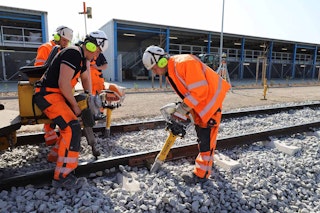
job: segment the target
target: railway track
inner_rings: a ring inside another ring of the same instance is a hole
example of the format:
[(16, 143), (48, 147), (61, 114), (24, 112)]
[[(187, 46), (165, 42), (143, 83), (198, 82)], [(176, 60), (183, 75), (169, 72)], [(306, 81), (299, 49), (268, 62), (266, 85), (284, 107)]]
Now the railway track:
[[(127, 165), (132, 167), (136, 166), (138, 167), (145, 166), (149, 167), (160, 150), (153, 150), (155, 151), (142, 152), (126, 155), (101, 159), (94, 161), (80, 163), (76, 171), (77, 175), (82, 176), (87, 176), (91, 173), (99, 171), (104, 171), (107, 169), (115, 168), (115, 170), (121, 165)], [(284, 135), (289, 135), (295, 133), (299, 133), (311, 131), (314, 128), (320, 127), (320, 122), (316, 122), (306, 123), (293, 126), (290, 126), (253, 133), (239, 135), (231, 137), (222, 138), (217, 141), (217, 150), (233, 148), (232, 147), (246, 144), (250, 144), (259, 141), (265, 141), (271, 139), (269, 138)], [(4, 189), (8, 189), (13, 186), (23, 186), (29, 184), (39, 185), (40, 184), (47, 184), (51, 181), (53, 173), (53, 169), (43, 170), (8, 178), (2, 179), (0, 183), (0, 190)], [(318, 102), (317, 104), (301, 105), (277, 108), (268, 108), (257, 110), (248, 110), (239, 112), (227, 113), (223, 115), (224, 119), (244, 116), (256, 114), (270, 114), (288, 110), (292, 110), (301, 109), (306, 107), (313, 108), (319, 107)], [(134, 124), (116, 125), (111, 128), (113, 133), (118, 132), (122, 132), (137, 131), (149, 128), (153, 129), (164, 126), (165, 122), (162, 120), (156, 120), (158, 121), (153, 121)], [(167, 160), (174, 160), (187, 157), (193, 157), (198, 154), (197, 148), (197, 144), (188, 144), (188, 145), (173, 147), (168, 155)], [(25, 143), (26, 138), (31, 137), (41, 137), (43, 138), (41, 133), (36, 136), (23, 136), (25, 139), (18, 138), (18, 142), (20, 145)], [(95, 131), (103, 131), (99, 128), (96, 128)]]
[[(291, 106), (275, 107), (271, 107), (260, 109), (245, 110), (234, 112), (223, 113), (222, 120), (235, 118), (260, 114), (273, 114), (291, 110), (297, 110), (305, 108), (320, 108), (320, 102), (317, 103), (302, 104)], [(140, 122), (124, 124), (112, 125), (111, 128), (111, 133), (129, 132), (134, 131), (139, 131), (143, 129), (150, 129), (163, 128), (165, 125), (165, 121), (161, 119), (149, 121), (144, 122)], [(18, 135), (17, 142), (16, 146), (19, 146), (29, 144), (33, 144), (43, 142), (43, 133), (34, 133), (28, 134)], [(94, 128), (94, 132), (103, 132), (105, 127), (101, 125), (96, 125), (98, 126)]]

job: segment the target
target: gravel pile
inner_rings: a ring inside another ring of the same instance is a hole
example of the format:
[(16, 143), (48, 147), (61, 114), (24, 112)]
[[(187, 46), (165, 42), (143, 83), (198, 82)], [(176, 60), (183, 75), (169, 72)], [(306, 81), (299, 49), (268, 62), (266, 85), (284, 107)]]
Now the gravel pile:
[[(121, 167), (119, 173), (114, 174), (112, 170), (103, 171), (93, 174), (88, 178), (81, 178), (83, 185), (79, 190), (65, 190), (60, 188), (56, 189), (50, 186), (35, 187), (31, 185), (24, 187), (13, 188), (9, 191), (0, 191), (0, 212), (320, 212), (320, 153), (319, 136), (314, 133), (298, 134), (276, 139), (284, 143), (297, 146), (302, 149), (294, 155), (285, 154), (273, 148), (264, 146), (261, 141), (248, 146), (237, 147), (230, 150), (223, 150), (219, 152), (239, 162), (241, 167), (231, 172), (214, 165), (211, 179), (204, 184), (186, 185), (180, 174), (184, 172), (192, 172), (194, 159), (183, 159), (172, 162), (166, 162), (158, 173), (152, 174), (145, 168), (127, 167)], [(236, 119), (225, 120), (221, 125), (219, 137), (227, 137), (245, 133), (318, 120), (320, 114), (319, 110), (305, 109), (265, 116), (259, 115)], [(0, 162), (0, 179), (10, 174), (24, 173), (41, 168), (53, 168), (55, 164), (47, 164), (45, 158), (49, 149), (42, 145), (36, 146), (26, 146), (15, 149), (11, 152), (2, 152)], [(113, 145), (112, 154), (114, 156), (149, 150), (160, 149), (169, 133), (162, 129), (157, 130), (145, 130), (130, 133), (114, 135), (107, 141)], [(81, 153), (80, 161), (94, 160), (84, 138), (82, 142), (83, 149)], [(193, 130), (182, 139), (178, 139), (175, 145), (190, 143), (194, 143), (196, 138)], [(104, 151), (106, 141), (100, 140), (100, 149)]]

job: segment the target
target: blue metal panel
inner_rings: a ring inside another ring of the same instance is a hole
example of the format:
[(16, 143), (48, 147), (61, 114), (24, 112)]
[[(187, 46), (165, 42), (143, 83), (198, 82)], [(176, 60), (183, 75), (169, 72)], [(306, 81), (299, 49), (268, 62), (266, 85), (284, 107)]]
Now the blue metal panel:
[(317, 53), (318, 50), (317, 45), (314, 50), (313, 62), (312, 71), (312, 78), (315, 78), (316, 65)]
[(243, 79), (244, 65), (243, 66), (244, 58), (244, 50), (245, 42), (245, 38), (242, 38), (241, 45), (240, 59), (239, 72), (240, 79)]
[(268, 67), (266, 75), (267, 75), (267, 79), (270, 80), (271, 78), (272, 63), (273, 63), (272, 59), (272, 55), (274, 42), (272, 40), (270, 43), (268, 56), (267, 57), (268, 65), (267, 65)]
[(42, 43), (46, 43), (47, 41), (46, 33), (48, 29), (47, 30), (47, 25), (45, 21), (45, 17), (43, 13), (41, 16), (41, 22), (42, 36)]
[(115, 67), (114, 69), (115, 77), (114, 81), (118, 81), (118, 47), (117, 42), (118, 44), (117, 37), (117, 31), (118, 33), (117, 29), (118, 29), (117, 23), (118, 22), (114, 21), (114, 67)]
[(210, 54), (211, 52), (211, 33), (209, 33), (208, 36), (208, 40), (207, 49), (207, 53)]
[(170, 37), (169, 39), (170, 35), (170, 29), (171, 28), (167, 27), (166, 34), (166, 45), (165, 50), (168, 54), (169, 53), (169, 49)]
[(293, 59), (292, 64), (292, 73), (291, 78), (294, 79), (295, 77), (295, 72), (296, 58), (297, 45), (298, 46), (296, 43), (294, 46), (293, 58), (292, 61)]
[(0, 19), (4, 19), (17, 20), (23, 21), (36, 22), (41, 22), (41, 16), (39, 15), (32, 15), (17, 13), (13, 13), (0, 11)]
[(297, 48), (301, 48), (314, 50), (316, 47), (312, 47), (304, 45), (301, 45), (297, 44)]

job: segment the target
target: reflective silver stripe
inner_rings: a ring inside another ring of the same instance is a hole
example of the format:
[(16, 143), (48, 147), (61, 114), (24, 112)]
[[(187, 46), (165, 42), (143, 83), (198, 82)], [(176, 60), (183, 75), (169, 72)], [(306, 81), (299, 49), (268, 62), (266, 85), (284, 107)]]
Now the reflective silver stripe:
[(200, 164), (196, 162), (195, 165), (195, 167), (200, 169), (204, 171), (211, 171), (212, 169), (212, 167), (201, 164)]
[(75, 169), (70, 168), (60, 167), (56, 166), (55, 171), (56, 173), (57, 171), (60, 175), (61, 173), (64, 174), (69, 174)]
[(220, 93), (222, 86), (222, 79), (221, 77), (217, 78), (219, 79), (218, 84), (218, 88), (213, 97), (210, 101), (199, 114), (201, 118), (202, 117), (203, 117), (214, 105), (218, 97), (218, 96)]
[(45, 137), (45, 141), (49, 141), (58, 139), (58, 136), (56, 135), (50, 135), (49, 137), (47, 136)]
[(175, 73), (177, 77), (186, 89), (187, 91), (187, 86), (184, 80), (179, 76), (177, 71), (176, 68), (176, 63), (175, 61), (174, 67)]
[(78, 162), (78, 158), (72, 157), (59, 157), (57, 161), (57, 162), (68, 163), (77, 163)]
[(208, 85), (207, 81), (205, 80), (201, 80), (203, 81), (200, 81), (190, 84), (187, 86), (188, 90), (191, 90), (198, 87)]
[(55, 145), (51, 150), (49, 154), (49, 155), (54, 156), (58, 156), (57, 151), (58, 153), (58, 148), (59, 148), (58, 144), (55, 144)]
[(213, 159), (213, 156), (201, 155), (200, 155), (199, 158), (203, 161), (213, 161), (214, 157)]
[(196, 104), (197, 106), (199, 102), (192, 96), (189, 94), (186, 96), (184, 97), (189, 100), (192, 104), (196, 106)]

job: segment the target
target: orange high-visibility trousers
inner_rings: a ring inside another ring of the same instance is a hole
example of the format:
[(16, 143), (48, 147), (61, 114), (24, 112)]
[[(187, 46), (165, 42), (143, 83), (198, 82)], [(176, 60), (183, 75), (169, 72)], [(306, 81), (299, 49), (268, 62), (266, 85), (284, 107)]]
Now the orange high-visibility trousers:
[(59, 126), (60, 132), (60, 136), (58, 140), (58, 158), (56, 162), (56, 166), (54, 174), (54, 179), (59, 180), (60, 178), (64, 178), (70, 173), (75, 170), (78, 165), (78, 160), (80, 147), (81, 131), (81, 127), (79, 122), (76, 116), (70, 107), (69, 107), (61, 93), (46, 93), (42, 91), (34, 94), (34, 100), (36, 104), (43, 112), (46, 116)]
[(221, 110), (218, 110), (211, 118), (207, 124), (201, 123), (202, 122), (196, 123), (195, 128), (197, 134), (198, 140), (198, 145), (199, 153), (196, 159), (195, 160), (194, 174), (201, 178), (209, 178), (211, 174), (213, 163), (213, 159), (214, 153), (216, 146), (216, 142), (220, 123), (221, 119)]
[[(55, 130), (56, 124), (52, 123), (48, 123), (50, 124), (44, 124), (43, 128), (45, 133), (44, 136), (45, 142), (47, 146), (54, 145), (56, 144), (58, 140), (58, 136)], [(78, 78), (80, 77), (80, 73), (79, 73), (72, 79), (71, 84), (74, 89), (75, 86), (78, 82)], [(50, 159), (49, 161), (51, 161)]]

